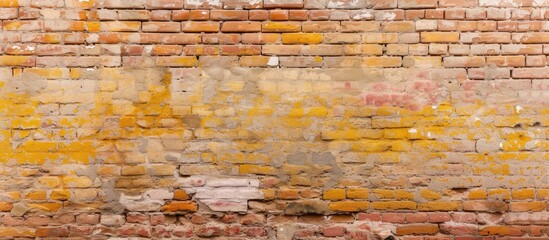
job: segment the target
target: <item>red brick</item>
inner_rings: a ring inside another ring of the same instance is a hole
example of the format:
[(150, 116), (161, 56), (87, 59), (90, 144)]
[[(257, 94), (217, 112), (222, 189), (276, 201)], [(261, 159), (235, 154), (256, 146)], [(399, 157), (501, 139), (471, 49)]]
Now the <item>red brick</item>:
[(182, 31), (185, 32), (218, 32), (220, 27), (218, 22), (182, 22)]
[(175, 21), (188, 20), (190, 17), (190, 11), (188, 10), (176, 10), (172, 11), (171, 19)]
[(269, 11), (269, 19), (272, 21), (278, 21), (289, 20), (289, 11), (287, 10), (273, 10)]
[(345, 227), (335, 226), (331, 227), (326, 227), (322, 229), (322, 234), (326, 237), (340, 237), (345, 235), (346, 229)]
[(192, 20), (208, 20), (210, 17), (210, 12), (207, 10), (190, 10), (189, 19)]
[(248, 18), (248, 11), (240, 10), (211, 10), (210, 13), (210, 19), (213, 20), (225, 20), (223, 21), (230, 20), (247, 20)]

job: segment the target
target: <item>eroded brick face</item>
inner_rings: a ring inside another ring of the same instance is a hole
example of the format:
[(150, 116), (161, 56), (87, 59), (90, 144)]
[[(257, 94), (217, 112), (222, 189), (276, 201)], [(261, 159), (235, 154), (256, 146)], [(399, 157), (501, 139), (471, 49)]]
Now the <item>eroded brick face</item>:
[(381, 239), (426, 240), (443, 239), (468, 240), (547, 239), (549, 235), (549, 184), (547, 178), (549, 163), (549, 85), (547, 15), (549, 1), (535, 0), (95, 0), (0, 0), (0, 239), (61, 238), (94, 239), (118, 238), (239, 239)]

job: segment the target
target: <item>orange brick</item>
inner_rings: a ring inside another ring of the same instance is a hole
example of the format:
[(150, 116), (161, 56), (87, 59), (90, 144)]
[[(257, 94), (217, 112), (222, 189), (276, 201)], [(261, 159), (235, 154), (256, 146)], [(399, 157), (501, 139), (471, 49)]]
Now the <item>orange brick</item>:
[(161, 66), (171, 66), (188, 67), (192, 67), (196, 65), (197, 63), (197, 58), (193, 56), (189, 56), (175, 57), (170, 56), (168, 57), (158, 57), (156, 60), (156, 65)]
[(230, 21), (232, 22), (224, 22), (221, 28), (222, 33), (223, 32), (260, 32), (261, 30), (261, 23), (257, 22), (234, 22)]
[(397, 226), (396, 231), (396, 235), (402, 236), (405, 235), (433, 235), (437, 233), (438, 233), (438, 225), (434, 224), (411, 224), (407, 225)]
[(8, 202), (0, 202), (0, 212), (8, 212), (12, 210), (13, 206), (13, 204)]
[(263, 23), (262, 24), (262, 32), (299, 32), (301, 29), (301, 23), (299, 22), (265, 22)]
[(162, 206), (161, 210), (165, 212), (170, 212), (187, 211), (194, 212), (198, 210), (198, 207), (196, 203), (191, 201), (173, 201), (169, 203), (163, 206)]
[(269, 12), (269, 19), (273, 21), (279, 21), (288, 20), (289, 18), (289, 11), (287, 10), (272, 10), (270, 11)]
[(19, 6), (18, 1), (19, 0), (0, 0), (0, 7), (17, 7)]
[(282, 40), (283, 44), (310, 44), (321, 43), (323, 39), (323, 38), (322, 34), (316, 33), (283, 33), (282, 36)]
[(278, 189), (277, 197), (280, 199), (298, 199), (299, 197), (299, 190), (295, 189), (280, 189), (279, 191)]
[(179, 190), (175, 190), (174, 193), (173, 199), (176, 200), (186, 200), (190, 199), (190, 198), (186, 191), (185, 190), (177, 189)]

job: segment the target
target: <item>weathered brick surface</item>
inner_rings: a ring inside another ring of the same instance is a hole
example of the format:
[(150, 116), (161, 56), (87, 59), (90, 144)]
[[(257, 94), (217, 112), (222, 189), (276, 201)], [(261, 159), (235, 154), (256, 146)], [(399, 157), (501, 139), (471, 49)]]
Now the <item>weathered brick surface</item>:
[(549, 239), (549, 186), (547, 177), (549, 165), (549, 49), (548, 0), (126, 0), (0, 0), (0, 239), (133, 239), (138, 238), (217, 239), (337, 239), (476, 240)]

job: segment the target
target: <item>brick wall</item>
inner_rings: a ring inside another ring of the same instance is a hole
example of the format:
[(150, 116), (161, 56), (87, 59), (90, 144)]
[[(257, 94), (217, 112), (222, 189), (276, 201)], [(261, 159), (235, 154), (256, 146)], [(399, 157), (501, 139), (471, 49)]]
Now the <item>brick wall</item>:
[(0, 0), (0, 238), (136, 238), (305, 239), (338, 239), (471, 240), (549, 239), (549, 69), (546, 55), (549, 51), (548, 0), (108, 0)]

